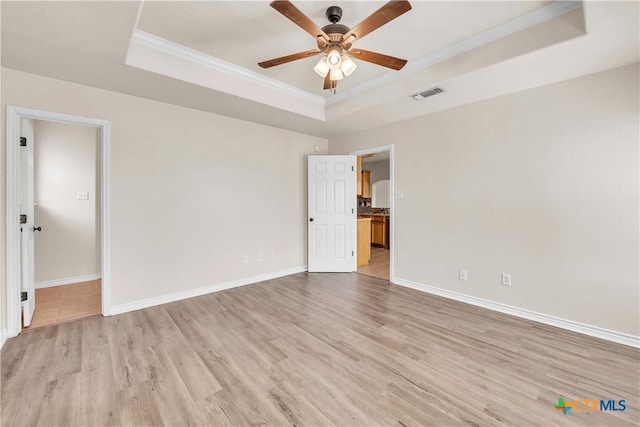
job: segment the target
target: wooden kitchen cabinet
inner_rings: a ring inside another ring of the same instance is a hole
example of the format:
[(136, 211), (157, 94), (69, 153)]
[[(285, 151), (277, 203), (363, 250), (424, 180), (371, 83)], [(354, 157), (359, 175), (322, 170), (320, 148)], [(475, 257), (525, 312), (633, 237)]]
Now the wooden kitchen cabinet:
[(388, 247), (388, 221), (389, 217), (381, 215), (373, 215), (371, 222), (371, 244), (377, 246)]
[(362, 197), (362, 160), (361, 156), (357, 156), (356, 172), (357, 182), (357, 197)]
[(370, 171), (366, 171), (362, 170), (362, 156), (357, 156), (356, 166), (356, 170), (357, 184), (356, 193), (357, 197), (366, 198), (371, 198), (371, 192)]
[(371, 187), (370, 176), (371, 172), (369, 171), (363, 170), (361, 174), (361, 197), (364, 198), (371, 198)]
[(357, 221), (357, 267), (369, 263), (371, 256), (371, 218), (367, 217), (359, 217)]

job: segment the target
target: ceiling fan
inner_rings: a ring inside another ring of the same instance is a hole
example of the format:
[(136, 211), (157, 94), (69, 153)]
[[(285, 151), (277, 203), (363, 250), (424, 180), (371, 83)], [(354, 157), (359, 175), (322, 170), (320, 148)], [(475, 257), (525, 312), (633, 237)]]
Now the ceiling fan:
[(331, 23), (320, 28), (289, 1), (276, 0), (271, 2), (270, 6), (300, 27), (316, 39), (318, 49), (301, 52), (257, 63), (261, 68), (268, 68), (317, 55), (324, 54), (314, 68), (315, 72), (324, 78), (324, 89), (335, 90), (338, 81), (351, 74), (356, 69), (356, 65), (352, 58), (368, 62), (396, 70), (402, 69), (408, 60), (357, 48), (352, 48), (352, 44), (358, 40), (401, 15), (412, 9), (409, 1), (390, 1), (384, 5), (352, 29), (342, 24), (337, 23), (342, 19), (342, 9), (337, 6), (332, 6), (327, 9), (326, 16)]

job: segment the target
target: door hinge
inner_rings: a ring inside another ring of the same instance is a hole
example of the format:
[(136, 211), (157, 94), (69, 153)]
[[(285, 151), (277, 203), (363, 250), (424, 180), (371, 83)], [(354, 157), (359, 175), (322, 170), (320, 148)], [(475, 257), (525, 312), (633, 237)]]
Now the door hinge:
[(352, 166), (352, 171), (355, 171), (353, 164)]
[(352, 251), (352, 256), (354, 256), (354, 251)]
[(21, 214), (20, 217), (20, 224), (26, 224), (27, 222), (27, 215), (25, 214)]
[(27, 138), (25, 137), (20, 137), (19, 141), (19, 145), (22, 147), (26, 147), (27, 145)]
[(352, 214), (356, 213), (354, 212), (354, 208), (352, 208)]
[(26, 292), (21, 292), (21, 297), (20, 301), (23, 302), (21, 301), (26, 301), (28, 298), (28, 293)]

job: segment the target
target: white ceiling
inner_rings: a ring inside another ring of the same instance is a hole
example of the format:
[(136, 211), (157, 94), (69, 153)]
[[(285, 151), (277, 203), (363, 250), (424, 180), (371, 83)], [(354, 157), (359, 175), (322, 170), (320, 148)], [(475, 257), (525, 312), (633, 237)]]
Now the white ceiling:
[[(355, 73), (340, 83), (337, 94), (324, 99), (320, 79), (311, 71), (315, 61), (310, 59), (263, 70), (256, 66), (258, 61), (314, 48), (313, 38), (269, 7), (268, 2), (69, 2), (23, 2), (2, 1), (2, 65), (10, 68), (184, 106), (320, 136), (330, 136), (381, 125), (638, 61), (639, 41), (638, 2), (586, 2), (583, 6), (555, 15), (551, 11), (569, 3), (525, 2), (422, 2), (412, 1), (413, 10), (357, 42), (359, 47), (406, 58), (410, 63), (399, 73), (361, 62)], [(298, 7), (320, 25), (325, 25), (324, 10), (333, 3), (344, 8), (343, 23), (352, 27), (384, 3), (380, 2), (296, 2)], [(407, 95), (437, 85), (444, 86), (447, 93), (416, 102)], [(137, 44), (131, 35), (148, 33), (162, 42), (159, 46)]]
[[(138, 28), (144, 31), (294, 86), (300, 89), (327, 97), (331, 93), (322, 89), (323, 81), (313, 71), (317, 56), (264, 70), (256, 64), (260, 61), (316, 48), (316, 42), (312, 37), (269, 6), (267, 2), (145, 2), (141, 12)], [(355, 43), (354, 46), (407, 59), (411, 61), (430, 53), (440, 50), (483, 31), (509, 21), (541, 7), (548, 2), (539, 1), (487, 2), (414, 2), (410, 11)], [(385, 3), (378, 1), (297, 1), (296, 6), (320, 27), (329, 24), (324, 12), (330, 5), (339, 4), (343, 10), (342, 23), (352, 28)], [(353, 75), (339, 83), (340, 90), (356, 85), (390, 70), (358, 60), (358, 69)]]
[(361, 159), (362, 163), (371, 163), (380, 161), (389, 160), (390, 158), (390, 151), (384, 151), (382, 152), (374, 153), (369, 157), (364, 157)]

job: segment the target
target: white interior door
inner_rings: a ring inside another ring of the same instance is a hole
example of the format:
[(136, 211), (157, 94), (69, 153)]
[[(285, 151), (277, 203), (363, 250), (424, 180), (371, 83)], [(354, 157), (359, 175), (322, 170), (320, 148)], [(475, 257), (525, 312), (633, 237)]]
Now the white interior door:
[(21, 176), (20, 184), (21, 196), (20, 215), (26, 215), (27, 221), (21, 225), (21, 265), (22, 269), (21, 280), (21, 291), (27, 293), (27, 299), (22, 301), (23, 315), (23, 323), (25, 327), (30, 325), (35, 309), (35, 222), (34, 195), (34, 137), (33, 120), (27, 119), (21, 119), (21, 137), (26, 138), (26, 146), (20, 146)]
[(356, 157), (347, 155), (339, 156), (323, 156), (308, 156), (308, 272), (350, 272), (356, 269), (355, 245), (356, 239), (356, 209), (355, 202), (356, 180), (355, 171)]

